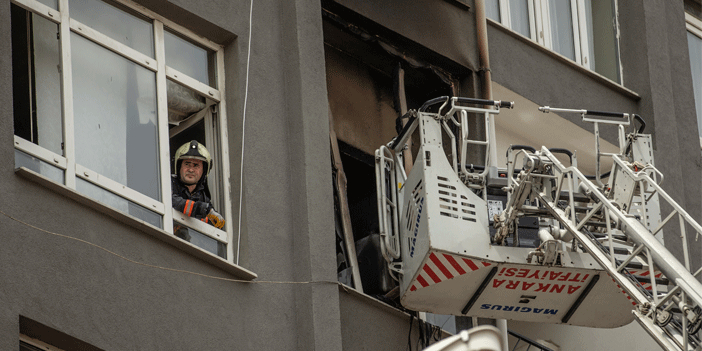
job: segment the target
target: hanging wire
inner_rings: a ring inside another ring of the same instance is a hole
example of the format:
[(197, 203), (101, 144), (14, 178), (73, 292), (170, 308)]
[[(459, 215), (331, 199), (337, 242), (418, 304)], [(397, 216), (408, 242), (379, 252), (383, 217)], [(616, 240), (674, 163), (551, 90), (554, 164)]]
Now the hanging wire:
[(243, 192), (244, 149), (245, 145), (245, 136), (246, 116), (247, 102), (248, 98), (249, 78), (251, 50), (252, 26), (252, 22), (253, 0), (250, 3), (249, 19), (248, 48), (247, 53), (244, 100), (243, 104), (242, 125), (241, 155), (240, 174), (239, 197), (238, 220), (237, 247), (236, 260), (236, 264), (239, 264), (241, 237), (242, 212)]

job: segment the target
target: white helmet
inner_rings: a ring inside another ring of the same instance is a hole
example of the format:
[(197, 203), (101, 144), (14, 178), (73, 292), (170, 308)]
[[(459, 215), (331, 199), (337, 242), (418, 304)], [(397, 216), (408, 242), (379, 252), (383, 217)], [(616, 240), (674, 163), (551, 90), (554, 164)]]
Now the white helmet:
[(180, 174), (180, 169), (183, 159), (198, 159), (203, 161), (203, 165), (205, 170), (204, 175), (200, 180), (206, 179), (213, 165), (210, 153), (205, 146), (199, 143), (194, 139), (178, 148), (175, 154), (174, 163), (176, 174)]

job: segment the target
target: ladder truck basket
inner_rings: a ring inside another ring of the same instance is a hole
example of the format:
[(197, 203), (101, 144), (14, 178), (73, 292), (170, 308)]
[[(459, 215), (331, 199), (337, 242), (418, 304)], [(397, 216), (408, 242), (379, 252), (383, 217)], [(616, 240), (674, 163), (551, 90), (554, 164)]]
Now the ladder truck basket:
[[(654, 169), (650, 137), (639, 132), (625, 135), (625, 128), (631, 124), (631, 115), (594, 111), (542, 108), (542, 112), (578, 112), (596, 127), (597, 173), (593, 178), (582, 174), (573, 155), (569, 167), (564, 166), (548, 149), (510, 148), (507, 168), (497, 169), (493, 123), (501, 108), (513, 107), (509, 102), (473, 99), (440, 97), (429, 101), (416, 111), (408, 112), (409, 121), (395, 139), (376, 151), (376, 183), (378, 191), (378, 211), (384, 256), (399, 281), (400, 301), (407, 309), (443, 314), (608, 328), (626, 325), (636, 318), (665, 348), (676, 343), (682, 351), (700, 344), (693, 335), (702, 323), (699, 311), (702, 287), (684, 265), (666, 264), (661, 261), (676, 261), (653, 236), (677, 213), (685, 225), (699, 231), (699, 226), (658, 187), (663, 175)], [(599, 150), (599, 124), (619, 128), (620, 152), (608, 154)], [(419, 147), (411, 171), (406, 174), (402, 164), (402, 149), (416, 130), (418, 134)], [(485, 166), (468, 166), (468, 153), (485, 147)], [(600, 157), (611, 157), (614, 163), (610, 176), (598, 174)], [(660, 219), (659, 201), (667, 201), (676, 211), (664, 220)], [(479, 137), (469, 137), (468, 125), (485, 125)], [(522, 169), (514, 169), (518, 157), (524, 157)], [(530, 229), (520, 222), (530, 218), (535, 227)], [(538, 238), (526, 240), (527, 229)], [(478, 123), (468, 123), (469, 116)]]

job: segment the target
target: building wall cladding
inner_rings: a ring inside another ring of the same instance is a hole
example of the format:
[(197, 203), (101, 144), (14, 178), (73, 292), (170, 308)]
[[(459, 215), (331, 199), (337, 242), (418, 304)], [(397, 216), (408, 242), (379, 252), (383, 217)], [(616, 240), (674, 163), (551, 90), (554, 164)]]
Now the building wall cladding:
[[(327, 93), (325, 84), (321, 8), (318, 0), (257, 0), (254, 4), (248, 96), (245, 83), (248, 46), (248, 1), (202, 0), (139, 0), (140, 4), (225, 46), (230, 160), (232, 167), (233, 198), (238, 200), (244, 100), (246, 107), (243, 230), (240, 265), (258, 274), (258, 284), (224, 281), (203, 276), (237, 278), (137, 229), (16, 175), (12, 165), (14, 159), (12, 110), (5, 107), (0, 118), (0, 157), (8, 162), (0, 170), (3, 212), (17, 220), (1, 215), (0, 279), (0, 350), (18, 350), (19, 318), (23, 316), (105, 350), (277, 349), (289, 350), (342, 350), (403, 348), (407, 344), (408, 319), (400, 313), (367, 302), (331, 284), (270, 284), (263, 281), (290, 282), (335, 281), (332, 194), (330, 184)], [(491, 64), (494, 80), (534, 101), (557, 106), (638, 112), (650, 121), (649, 130), (656, 132), (656, 159), (665, 170), (667, 185), (677, 185), (674, 193), (698, 219), (700, 211), (700, 165), (691, 102), (682, 2), (637, 0), (620, 6), (625, 86), (642, 96), (640, 100), (597, 80), (494, 27), (489, 27)], [(469, 36), (461, 49), (446, 45), (434, 45), (420, 26), (407, 25), (427, 20), (401, 21), (391, 11), (376, 15), (367, 9), (369, 2), (348, 2), (348, 6), (374, 21), (411, 39), (470, 69), (476, 62), (469, 49), (474, 41)], [(12, 81), (10, 3), (0, 5), (0, 95), (2, 106), (12, 106)], [(82, 239), (140, 263), (202, 274), (197, 275), (136, 264), (94, 246), (37, 229)], [(237, 220), (238, 203), (226, 217)], [(678, 129), (670, 130), (674, 118)], [(385, 11), (394, 7), (377, 5)], [(469, 34), (474, 25), (464, 27)]]

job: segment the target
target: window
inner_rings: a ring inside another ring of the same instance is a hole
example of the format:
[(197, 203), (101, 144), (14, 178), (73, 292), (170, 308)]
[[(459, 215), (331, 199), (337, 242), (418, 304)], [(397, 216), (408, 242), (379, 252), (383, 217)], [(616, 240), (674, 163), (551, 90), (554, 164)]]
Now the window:
[(520, 34), (567, 58), (616, 82), (621, 83), (621, 78), (618, 49), (616, 15), (616, 0), (486, 0), (486, 16), (492, 19)]
[(700, 136), (701, 147), (702, 145), (702, 21), (686, 13), (688, 43), (693, 85), (693, 92), (695, 100), (696, 112), (698, 123), (698, 133)]
[(227, 218), (227, 226), (222, 231), (172, 210), (170, 174), (174, 172), (172, 159), (176, 149), (185, 142), (195, 139), (207, 147), (215, 163), (208, 179), (215, 209), (226, 217), (230, 214), (228, 162), (224, 97), (223, 48), (159, 16), (129, 2), (89, 0), (12, 0), (12, 22), (15, 159), (15, 167), (26, 167), (97, 201), (172, 233), (174, 226), (188, 228), (190, 242), (208, 251), (231, 260), (231, 220)]

